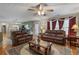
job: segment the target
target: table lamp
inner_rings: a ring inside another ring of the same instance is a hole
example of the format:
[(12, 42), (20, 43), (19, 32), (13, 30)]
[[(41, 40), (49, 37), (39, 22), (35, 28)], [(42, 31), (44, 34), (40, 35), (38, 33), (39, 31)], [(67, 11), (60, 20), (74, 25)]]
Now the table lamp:
[(72, 27), (72, 28), (74, 31), (75, 32), (79, 31), (78, 30), (78, 25), (76, 24), (75, 23)]

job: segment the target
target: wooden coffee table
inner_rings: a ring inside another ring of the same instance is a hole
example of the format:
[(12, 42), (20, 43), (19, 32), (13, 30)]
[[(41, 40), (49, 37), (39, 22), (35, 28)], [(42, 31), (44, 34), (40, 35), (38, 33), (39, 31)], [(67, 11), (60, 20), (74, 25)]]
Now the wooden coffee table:
[(51, 48), (52, 47), (46, 47), (36, 44), (32, 42), (29, 42), (29, 48), (33, 51), (41, 55), (46, 55), (50, 54)]

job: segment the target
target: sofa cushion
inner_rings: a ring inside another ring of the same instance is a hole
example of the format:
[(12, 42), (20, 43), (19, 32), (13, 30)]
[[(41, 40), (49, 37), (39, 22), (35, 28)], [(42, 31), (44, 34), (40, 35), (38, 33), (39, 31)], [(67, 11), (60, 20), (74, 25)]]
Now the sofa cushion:
[(53, 34), (51, 33), (56, 33), (56, 30), (47, 30), (46, 33)]
[(57, 40), (63, 40), (63, 38), (59, 37), (54, 38)]
[(61, 37), (62, 38), (66, 36), (59, 34), (61, 35), (56, 35), (57, 37)]
[(48, 37), (45, 39), (57, 40), (62, 40), (64, 38), (58, 37)]
[(44, 34), (44, 36), (55, 36), (55, 34)]

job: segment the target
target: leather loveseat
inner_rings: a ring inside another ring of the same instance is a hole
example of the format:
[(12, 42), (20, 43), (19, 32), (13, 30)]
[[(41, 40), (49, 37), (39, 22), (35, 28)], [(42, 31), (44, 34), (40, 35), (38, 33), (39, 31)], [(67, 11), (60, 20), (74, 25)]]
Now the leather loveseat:
[(41, 35), (41, 39), (45, 41), (51, 42), (63, 45), (65, 45), (66, 41), (67, 40), (63, 38), (65, 38), (65, 31), (63, 30), (47, 30), (46, 32)]
[(34, 35), (31, 35), (25, 32), (19, 31), (14, 31), (12, 32), (11, 33), (12, 45), (15, 46), (21, 45), (22, 44), (27, 43), (32, 40), (33, 36)]

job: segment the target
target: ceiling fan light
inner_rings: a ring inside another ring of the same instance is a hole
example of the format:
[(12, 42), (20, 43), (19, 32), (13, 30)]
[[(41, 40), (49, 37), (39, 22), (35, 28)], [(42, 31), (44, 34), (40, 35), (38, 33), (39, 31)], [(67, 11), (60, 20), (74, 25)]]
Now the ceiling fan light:
[(40, 13), (43, 15), (46, 13), (43, 11)]
[(38, 11), (38, 15), (41, 15), (41, 13), (42, 12)]

